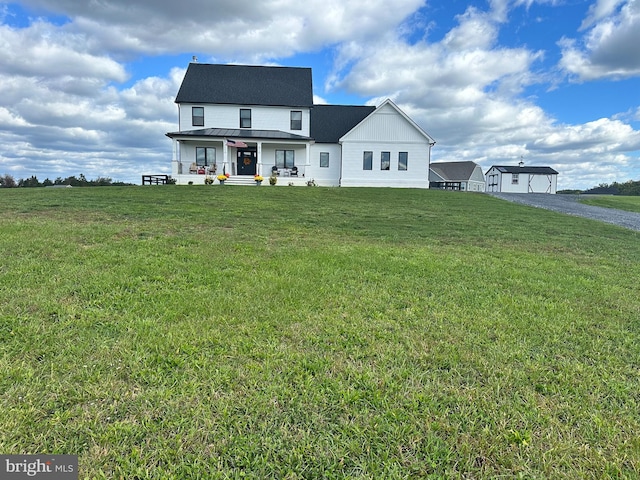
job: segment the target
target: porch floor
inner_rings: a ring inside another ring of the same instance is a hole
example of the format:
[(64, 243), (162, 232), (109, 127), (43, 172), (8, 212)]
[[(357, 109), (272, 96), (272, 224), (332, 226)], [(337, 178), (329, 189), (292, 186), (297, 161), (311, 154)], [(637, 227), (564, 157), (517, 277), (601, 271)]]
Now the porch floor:
[[(190, 183), (194, 185), (205, 185), (205, 178), (213, 178), (214, 180), (213, 186), (219, 186), (220, 184), (215, 175), (210, 176), (199, 174), (182, 174), (174, 176), (177, 185), (189, 185)], [(255, 186), (256, 183), (253, 176), (247, 175), (233, 175), (225, 182), (225, 186), (229, 186), (233, 185), (238, 186)], [(303, 177), (289, 177), (279, 176), (276, 186), (306, 186), (307, 179)], [(270, 186), (268, 176), (265, 176), (261, 186)]]

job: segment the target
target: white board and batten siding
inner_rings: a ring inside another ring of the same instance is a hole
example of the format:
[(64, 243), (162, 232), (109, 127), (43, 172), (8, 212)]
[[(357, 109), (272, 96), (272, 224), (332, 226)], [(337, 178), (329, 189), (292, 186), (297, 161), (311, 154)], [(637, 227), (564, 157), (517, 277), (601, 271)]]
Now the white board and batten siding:
[[(514, 174), (518, 170), (504, 172), (499, 170), (502, 168), (493, 166), (487, 171), (486, 178), (486, 191), (491, 192), (516, 193), (540, 193), (555, 194), (557, 191), (557, 172), (553, 173), (532, 173), (525, 170), (520, 173)], [(531, 167), (550, 170), (548, 167)]]
[(271, 167), (276, 164), (276, 150), (292, 150), (294, 153), (294, 164), (303, 171), (305, 166), (308, 162), (306, 144), (279, 143), (274, 141), (262, 141), (261, 154), (258, 160), (262, 170), (260, 173), (264, 176), (269, 176), (271, 173)]
[[(434, 141), (392, 103), (389, 99), (358, 125), (340, 139), (342, 147), (342, 171), (340, 185), (347, 187), (359, 187), (368, 186), (373, 187), (428, 188), (429, 178), (430, 148)], [(390, 170), (381, 170), (381, 152), (390, 152)], [(364, 151), (371, 151), (373, 155), (371, 170), (364, 170), (363, 165)], [(398, 170), (399, 152), (407, 152), (407, 170)]]
[(546, 193), (555, 194), (557, 191), (557, 175), (529, 175), (528, 182), (529, 189), (528, 190), (529, 193)]
[[(310, 111), (308, 107), (283, 107), (261, 106), (231, 105), (180, 104), (180, 131), (216, 128), (240, 129), (240, 109), (251, 109), (251, 130), (278, 130), (297, 135), (309, 136), (310, 128)], [(192, 126), (192, 107), (204, 107), (204, 126)], [(291, 111), (302, 111), (302, 130), (291, 130)]]
[(466, 187), (467, 191), (478, 192), (484, 192), (486, 187), (486, 180), (484, 175), (480, 166), (476, 166), (468, 182)]
[[(313, 144), (310, 148), (310, 159), (309, 164), (305, 168), (305, 178), (308, 180), (314, 180), (318, 185), (340, 187), (340, 179), (342, 163), (341, 160), (341, 148), (339, 144), (319, 143)], [(321, 153), (327, 153), (329, 158), (329, 167), (321, 167), (320, 164)]]

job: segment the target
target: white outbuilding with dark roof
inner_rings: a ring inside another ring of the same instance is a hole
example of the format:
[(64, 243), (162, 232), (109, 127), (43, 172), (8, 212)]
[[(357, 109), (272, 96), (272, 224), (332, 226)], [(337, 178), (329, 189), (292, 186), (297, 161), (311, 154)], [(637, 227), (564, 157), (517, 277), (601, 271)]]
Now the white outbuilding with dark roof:
[(449, 190), (453, 190), (485, 192), (485, 178), (480, 166), (474, 162), (470, 161), (461, 161), (459, 162), (444, 162), (432, 163), (430, 166), (430, 188), (435, 188)]
[(542, 193), (555, 194), (557, 191), (557, 180), (558, 172), (552, 168), (547, 166), (526, 166), (521, 162), (518, 166), (492, 166), (485, 175), (487, 186), (486, 191), (492, 193), (496, 192), (511, 193)]
[(179, 131), (166, 133), (173, 141), (172, 175), (178, 184), (203, 183), (208, 176), (227, 173), (236, 178), (251, 180), (256, 173), (266, 177), (274, 172), (282, 178), (278, 184), (304, 184), (310, 180), (325, 186), (370, 186), (428, 188), (431, 148), (436, 142), (397, 106), (390, 99), (377, 106), (313, 105), (312, 73), (310, 68), (222, 65), (190, 63), (176, 98), (179, 115)]

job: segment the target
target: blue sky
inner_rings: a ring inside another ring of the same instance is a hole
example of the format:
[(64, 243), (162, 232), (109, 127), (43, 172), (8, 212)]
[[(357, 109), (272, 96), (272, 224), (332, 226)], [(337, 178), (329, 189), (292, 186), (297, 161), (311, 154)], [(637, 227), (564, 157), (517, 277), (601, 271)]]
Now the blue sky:
[(182, 2), (159, 0), (80, 2), (73, 0), (24, 0), (0, 3), (0, 173), (23, 179), (35, 174), (40, 180), (83, 174), (88, 178), (103, 176), (139, 184), (142, 173), (170, 173), (171, 142), (164, 134), (177, 128), (177, 109), (173, 101), (192, 55), (202, 63), (237, 63), (313, 67), (315, 101), (338, 104), (377, 104), (389, 97), (436, 139), (432, 161), (474, 160), (486, 170), (492, 165), (517, 164), (521, 156), (527, 165), (549, 165), (559, 170), (559, 188), (586, 188), (615, 181), (640, 180), (640, 0), (426, 0), (186, 0)]

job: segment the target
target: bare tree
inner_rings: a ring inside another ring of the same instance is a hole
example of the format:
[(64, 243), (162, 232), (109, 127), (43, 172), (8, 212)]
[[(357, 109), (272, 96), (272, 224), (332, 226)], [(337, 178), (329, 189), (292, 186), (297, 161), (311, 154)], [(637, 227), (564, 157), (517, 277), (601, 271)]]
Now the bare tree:
[(0, 176), (0, 187), (7, 188), (13, 188), (17, 187), (17, 184), (15, 180), (12, 175), (6, 174), (4, 176)]

